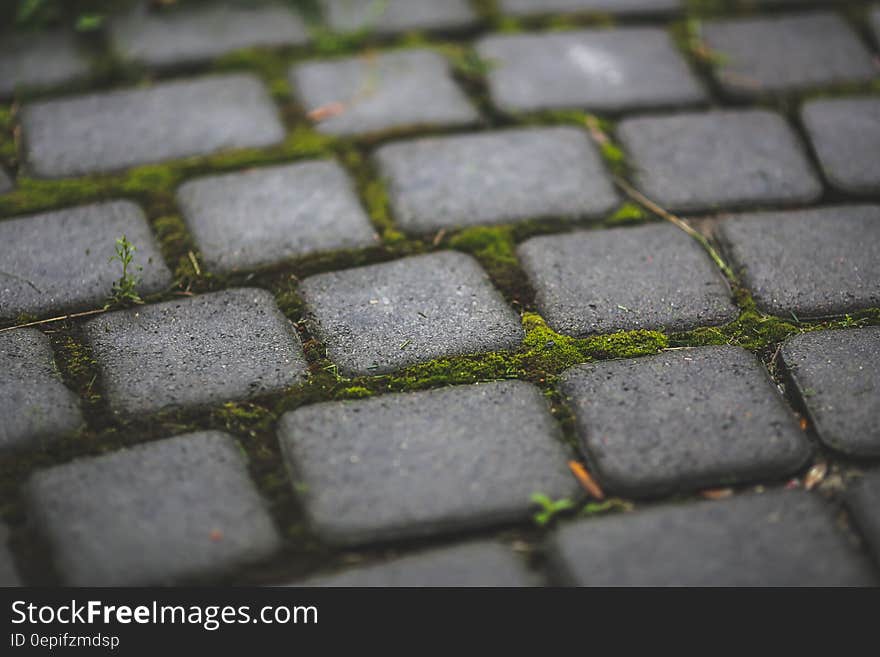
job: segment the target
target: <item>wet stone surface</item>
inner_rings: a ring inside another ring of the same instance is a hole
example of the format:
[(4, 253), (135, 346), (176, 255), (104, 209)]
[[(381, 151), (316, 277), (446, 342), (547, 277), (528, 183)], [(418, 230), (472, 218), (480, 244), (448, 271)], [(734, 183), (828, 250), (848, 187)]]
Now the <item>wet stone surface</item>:
[(9, 97), (18, 88), (36, 90), (67, 85), (84, 80), (90, 73), (90, 64), (86, 52), (78, 44), (73, 32), (50, 31), (37, 34), (22, 33), (10, 34), (0, 34), (0, 97)]
[(389, 34), (417, 30), (437, 30), (444, 31), (460, 29), (475, 25), (477, 18), (468, 0), (385, 0), (381, 3), (377, 3), (373, 0), (323, 0), (324, 13), (330, 28), (340, 32), (365, 32), (381, 34)]

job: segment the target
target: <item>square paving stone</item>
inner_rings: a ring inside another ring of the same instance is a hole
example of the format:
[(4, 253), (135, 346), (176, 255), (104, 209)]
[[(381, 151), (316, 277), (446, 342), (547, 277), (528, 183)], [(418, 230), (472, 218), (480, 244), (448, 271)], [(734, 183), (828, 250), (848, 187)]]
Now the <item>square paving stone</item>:
[(363, 30), (381, 34), (388, 34), (410, 30), (452, 30), (467, 27), (476, 23), (477, 18), (468, 0), (383, 0), (379, 3), (374, 0), (323, 0), (324, 14), (331, 29), (342, 32), (355, 32)]
[(631, 14), (644, 14), (649, 15), (671, 13), (682, 9), (682, 0), (500, 0), (500, 7), (503, 12), (511, 15), (524, 16), (566, 12), (571, 13), (624, 15)]
[(36, 329), (20, 329), (0, 334), (0, 415), (3, 419), (0, 429), (0, 450), (12, 448), (26, 448), (37, 449), (57, 438), (71, 434), (83, 425), (78, 397), (63, 384), (56, 367), (49, 338)]
[(714, 208), (809, 203), (819, 199), (823, 187), (809, 164), (804, 148), (789, 125), (778, 114), (761, 110), (738, 111), (716, 111), (627, 119), (620, 124), (618, 134), (635, 170), (635, 182), (642, 192), (665, 208), (675, 211), (709, 210)]
[(539, 491), (556, 498), (576, 494), (578, 486), (566, 467), (567, 453), (558, 427), (540, 390), (517, 380), (412, 393), (394, 394), (361, 401), (316, 404), (299, 409), (282, 417), (279, 428), (281, 446), (295, 487), (303, 491), (300, 495), (311, 523), (321, 539), (334, 544), (355, 544), (434, 534), (522, 520), (531, 513), (531, 495)]
[(585, 133), (574, 127), (521, 129), (459, 136), (421, 139), (390, 144), (379, 149), (376, 156), (382, 176), (387, 179), (395, 219), (402, 228), (413, 233), (425, 233), (445, 228), (485, 224), (496, 224), (551, 217), (571, 219), (602, 216), (617, 207), (618, 196), (597, 152)]
[(84, 328), (100, 369), (105, 393), (114, 411), (129, 413), (150, 413), (173, 407), (194, 406), (247, 398), (284, 389), (299, 382), (307, 369), (299, 340), (290, 322), (282, 315), (270, 293), (261, 289), (240, 288), (105, 314), (86, 322)]
[(472, 257), (458, 252), (441, 252), (427, 255), (411, 257), (392, 262), (313, 276), (303, 281), (300, 291), (317, 323), (317, 333), (326, 345), (328, 357), (346, 374), (365, 375), (384, 373), (410, 365), (440, 357), (517, 348), (525, 335), (518, 316), (492, 285), (487, 275)]
[(838, 315), (862, 309), (880, 306), (880, 261), (876, 246), (880, 241), (880, 206), (854, 205), (801, 210), (734, 215), (719, 222), (715, 230), (717, 236), (744, 285), (750, 290), (760, 309), (767, 313), (790, 318), (793, 312), (799, 318)]
[(26, 487), (26, 498), (33, 522), (51, 547), (56, 565), (67, 586), (123, 586), (168, 584), (181, 580), (193, 580), (222, 572), (269, 557), (280, 548), (281, 540), (265, 504), (248, 475), (246, 460), (234, 438), (218, 431), (187, 434), (92, 458), (82, 459), (33, 474)]
[(847, 492), (846, 500), (857, 526), (873, 553), (876, 563), (880, 567), (880, 470), (873, 470), (868, 473)]
[(827, 12), (815, 12), (810, 14), (712, 21), (703, 23), (701, 34), (704, 43), (721, 60), (715, 67), (715, 76), (726, 94), (739, 98), (750, 98), (758, 95), (791, 92), (823, 86), (871, 80), (878, 72), (867, 49), (840, 16)]
[(535, 578), (516, 555), (508, 548), (493, 542), (486, 541), (442, 548), (403, 557), (384, 563), (353, 568), (334, 574), (321, 575), (302, 582), (297, 586), (316, 587), (359, 587), (380, 588), (403, 587), (526, 587), (535, 585)]
[(177, 200), (209, 270), (222, 273), (268, 266), (293, 258), (330, 250), (375, 246), (378, 238), (358, 200), (352, 183), (342, 168), (331, 160), (263, 168), (202, 178), (187, 183), (178, 190)]
[(580, 108), (592, 111), (620, 112), (624, 110), (684, 106), (702, 103), (706, 98), (705, 93), (665, 31), (657, 28), (596, 29), (559, 33), (489, 36), (478, 42), (477, 49), (480, 56), (490, 64), (487, 76), (492, 102), (502, 110), (509, 113), (568, 108)]
[(723, 324), (736, 318), (739, 312), (732, 300), (730, 290), (721, 273), (698, 243), (676, 227), (666, 224), (652, 224), (646, 226), (577, 232), (531, 238), (519, 246), (518, 253), (523, 267), (536, 293), (536, 302), (541, 313), (556, 331), (575, 336), (624, 330), (641, 329), (683, 330), (697, 326)]
[(409, 50), (378, 54), (369, 54), (353, 58), (308, 62), (295, 66), (291, 71), (291, 80), (308, 112), (337, 104), (342, 104), (342, 112), (318, 122), (317, 131), (337, 135), (354, 135), (371, 134), (398, 129), (424, 128), (438, 126), (457, 126), (473, 124), (479, 120), (478, 113), (454, 82), (448, 63), (440, 54), (426, 50)]
[(880, 160), (877, 156), (880, 151), (880, 98), (845, 98), (847, 99), (817, 100), (806, 104), (802, 111), (802, 119), (825, 176), (832, 185), (841, 191), (856, 194), (872, 194), (880, 192)]
[(50, 30), (43, 32), (27, 32), (0, 34), (0, 96), (10, 97), (17, 88), (42, 89), (73, 83), (86, 78), (90, 72), (89, 58), (77, 44), (75, 34), (66, 31)]
[(238, 49), (257, 47), (274, 47), (304, 45), (310, 38), (301, 18), (283, 4), (262, 2), (248, 4), (224, 2), (215, 5), (162, 11), (150, 11), (143, 5), (111, 21), (109, 27), (110, 46), (124, 59), (154, 66), (184, 65), (213, 58)]
[(15, 566), (15, 560), (8, 546), (9, 534), (6, 524), (0, 523), (0, 587), (14, 587), (21, 586), (22, 583)]
[(578, 586), (868, 586), (878, 583), (868, 560), (853, 548), (847, 537), (838, 530), (831, 509), (818, 497), (804, 491), (774, 491), (759, 495), (740, 495), (727, 500), (681, 504), (604, 518), (581, 521), (564, 526), (551, 540), (552, 562), (567, 581)]
[(674, 351), (644, 358), (607, 361), (576, 366), (563, 374), (562, 391), (570, 399), (581, 444), (606, 487), (617, 494), (638, 498), (764, 479), (780, 478), (799, 469), (811, 455), (811, 446), (761, 363), (750, 353), (738, 347), (724, 345)]
[(158, 292), (172, 283), (172, 275), (164, 263), (159, 247), (140, 208), (129, 201), (111, 201), (0, 221), (0, 318), (11, 319), (24, 313), (41, 316), (76, 309), (88, 309), (103, 306), (112, 292), (113, 283), (121, 277), (121, 263), (109, 259), (115, 255), (116, 241), (124, 235), (136, 247), (131, 274), (140, 278), (137, 290), (141, 295)]
[(24, 105), (22, 120), (27, 166), (38, 177), (60, 177), (118, 170), (134, 165), (152, 163), (189, 156), (206, 155), (225, 149), (268, 146), (284, 140), (284, 130), (275, 107), (263, 84), (254, 76), (246, 74), (227, 74), (159, 83), (150, 87), (109, 91)]
[(796, 390), (808, 412), (821, 439), (829, 447), (858, 456), (880, 456), (880, 337), (880, 326), (860, 329), (811, 332), (792, 337), (783, 344), (781, 354)]

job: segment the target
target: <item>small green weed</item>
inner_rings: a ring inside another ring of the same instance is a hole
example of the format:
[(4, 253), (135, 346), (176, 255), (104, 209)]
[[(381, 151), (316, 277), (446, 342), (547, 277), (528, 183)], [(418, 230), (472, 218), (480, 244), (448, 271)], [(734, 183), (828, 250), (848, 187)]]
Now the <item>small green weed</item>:
[[(131, 273), (136, 247), (123, 234), (116, 242), (116, 251), (109, 261), (117, 261), (121, 263), (122, 271), (119, 279), (113, 283), (112, 291), (105, 309), (114, 306), (125, 306), (144, 303), (136, 289), (140, 279)], [(143, 268), (138, 267), (138, 272)]]
[(535, 513), (533, 517), (534, 522), (540, 527), (545, 527), (559, 514), (575, 508), (575, 504), (571, 499), (565, 498), (554, 500), (545, 494), (536, 492), (531, 495), (531, 501), (541, 507), (541, 510)]

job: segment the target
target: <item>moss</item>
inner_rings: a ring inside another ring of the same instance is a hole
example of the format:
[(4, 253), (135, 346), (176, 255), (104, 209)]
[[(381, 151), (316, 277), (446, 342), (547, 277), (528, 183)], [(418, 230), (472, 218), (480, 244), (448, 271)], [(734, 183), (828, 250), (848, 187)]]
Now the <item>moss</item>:
[(12, 168), (17, 162), (17, 147), (15, 137), (15, 119), (12, 107), (0, 107), (0, 163), (8, 168)]
[(531, 299), (531, 291), (527, 280), (519, 265), (513, 228), (506, 226), (478, 226), (465, 229), (452, 237), (448, 243), (450, 247), (472, 254), (479, 261), (495, 284), (511, 301), (526, 302)]
[(641, 223), (650, 219), (651, 215), (641, 206), (632, 202), (627, 202), (622, 205), (607, 219), (606, 224), (611, 226), (618, 225), (623, 225), (635, 223)]
[(338, 399), (360, 399), (373, 396), (373, 391), (366, 387), (362, 386), (350, 386), (340, 390), (334, 395)]
[(97, 403), (100, 398), (97, 385), (97, 364), (93, 357), (90, 349), (84, 344), (70, 335), (52, 335), (53, 345), (56, 356), (56, 362), (62, 377), (66, 384), (79, 392), (82, 397), (90, 404)]

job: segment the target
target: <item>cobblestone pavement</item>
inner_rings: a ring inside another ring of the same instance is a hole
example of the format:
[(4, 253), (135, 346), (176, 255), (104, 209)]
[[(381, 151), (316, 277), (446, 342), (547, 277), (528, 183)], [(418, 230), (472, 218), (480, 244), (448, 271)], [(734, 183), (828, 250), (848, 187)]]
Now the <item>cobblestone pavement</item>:
[(200, 3), (114, 15), (95, 36), (61, 29), (0, 37), (0, 584), (298, 584), (324, 586), (715, 584), (746, 585), (877, 585), (880, 575), (880, 5), (856, 0), (427, 0), (278, 2), (264, 4)]

